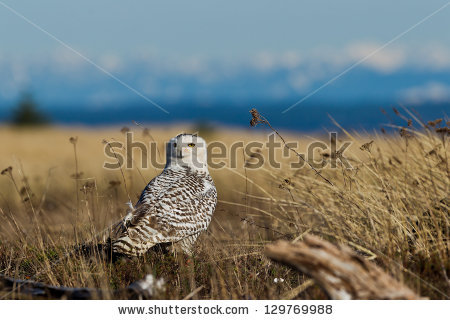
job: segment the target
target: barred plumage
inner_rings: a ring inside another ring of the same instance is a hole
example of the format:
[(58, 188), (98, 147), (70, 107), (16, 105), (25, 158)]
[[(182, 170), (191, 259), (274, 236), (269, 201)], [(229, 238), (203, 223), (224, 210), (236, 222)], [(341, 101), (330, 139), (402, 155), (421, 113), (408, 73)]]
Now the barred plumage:
[(206, 142), (196, 135), (182, 134), (170, 140), (167, 146), (167, 161), (165, 169), (149, 183), (143, 191), (136, 205), (130, 209), (126, 217), (114, 227), (111, 237), (113, 252), (132, 256), (141, 255), (157, 244), (175, 244), (184, 252), (191, 254), (195, 242), (200, 233), (208, 228), (217, 202), (217, 192), (213, 181), (208, 171), (207, 162)]

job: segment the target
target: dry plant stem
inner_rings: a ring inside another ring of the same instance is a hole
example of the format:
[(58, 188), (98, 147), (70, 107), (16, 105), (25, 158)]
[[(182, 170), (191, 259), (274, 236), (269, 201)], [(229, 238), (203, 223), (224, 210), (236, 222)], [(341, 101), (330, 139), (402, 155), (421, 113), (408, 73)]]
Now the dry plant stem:
[[(294, 153), (304, 162), (308, 164), (311, 169), (315, 172), (315, 174), (322, 178), (325, 181), (332, 186), (334, 186), (332, 182), (328, 179), (326, 178), (316, 169), (299, 153), (294, 149), (288, 146), (285, 140), (276, 129), (274, 129), (268, 120), (263, 116), (255, 109), (253, 109), (249, 112), (252, 114), (253, 118), (251, 124), (253, 126), (259, 123), (262, 123), (267, 125), (282, 141), (285, 148)], [(254, 122), (253, 121), (254, 119), (258, 120)]]
[[(161, 162), (163, 160), (161, 156), (160, 150), (158, 146), (157, 142), (153, 137), (149, 130), (147, 128), (147, 131), (146, 131), (152, 142), (156, 143), (156, 148), (158, 157)], [(133, 120), (133, 121), (135, 124), (136, 125), (144, 130), (146, 130), (141, 124), (136, 121)]]
[[(134, 167), (135, 168), (136, 168), (142, 180), (146, 185), (148, 181), (145, 177), (144, 177), (138, 165), (134, 159), (134, 157), (131, 157)], [(127, 147), (126, 149), (125, 145), (122, 147), (126, 153), (128, 152)], [(117, 141), (113, 138), (112, 139), (113, 141)], [(116, 155), (115, 157), (117, 158)]]
[(306, 274), (312, 277), (332, 299), (424, 299), (408, 288), (384, 272), (372, 262), (366, 260), (352, 251), (351, 249), (343, 245), (336, 246), (315, 236), (306, 235), (303, 242), (291, 243), (287, 241), (279, 241), (266, 247), (266, 252), (267, 256), (274, 260), (293, 267)]
[(120, 162), (114, 149), (110, 143), (105, 139), (104, 141), (111, 149), (112, 150), (115, 157), (118, 163), (119, 167), (122, 177), (124, 183), (124, 187), (129, 201), (131, 204), (131, 200), (129, 191), (127, 185), (125, 176)]
[(79, 189), (78, 178), (79, 180), (78, 163), (77, 150), (76, 146), (78, 138), (76, 137), (71, 137), (69, 141), (73, 146), (74, 151), (75, 169), (75, 184), (76, 204), (76, 212), (74, 230), (76, 242), (78, 243), (78, 229), (79, 209), (79, 192), (78, 194)]
[(297, 287), (285, 293), (280, 297), (282, 301), (283, 300), (290, 300), (294, 299), (307, 289), (313, 285), (314, 285), (314, 281), (310, 279), (301, 284)]
[(104, 290), (97, 288), (75, 288), (60, 286), (53, 286), (34, 281), (25, 280), (21, 280), (4, 276), (5, 275), (0, 274), (0, 292), (8, 292), (9, 294), (13, 292), (20, 297), (29, 297), (53, 299), (70, 299), (81, 300), (113, 298), (120, 298), (127, 297), (127, 299), (153, 299), (153, 291), (159, 289), (156, 287), (149, 287), (150, 284), (144, 279), (135, 282), (125, 288), (112, 291)]
[(193, 298), (197, 300), (199, 298), (195, 298), (198, 292), (199, 293), (204, 287), (203, 285), (195, 289), (185, 297), (184, 296), (183, 300), (189, 300)]
[(246, 162), (245, 153), (244, 149), (242, 149), (243, 157), (244, 168), (245, 178), (245, 204), (246, 216), (248, 216), (248, 182), (247, 173)]

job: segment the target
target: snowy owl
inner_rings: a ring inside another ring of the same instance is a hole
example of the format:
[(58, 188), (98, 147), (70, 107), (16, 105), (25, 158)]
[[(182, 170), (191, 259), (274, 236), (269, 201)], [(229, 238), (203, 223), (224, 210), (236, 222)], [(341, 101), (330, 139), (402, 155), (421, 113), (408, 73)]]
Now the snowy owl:
[(150, 181), (143, 191), (138, 201), (134, 207), (131, 205), (126, 217), (113, 227), (111, 238), (113, 252), (130, 256), (142, 255), (155, 245), (162, 244), (171, 244), (188, 254), (192, 253), (193, 246), (200, 233), (208, 228), (217, 202), (217, 192), (213, 181), (209, 173), (207, 163), (207, 150), (205, 140), (195, 135), (189, 134), (180, 134), (169, 141), (166, 148), (166, 165), (162, 173)]

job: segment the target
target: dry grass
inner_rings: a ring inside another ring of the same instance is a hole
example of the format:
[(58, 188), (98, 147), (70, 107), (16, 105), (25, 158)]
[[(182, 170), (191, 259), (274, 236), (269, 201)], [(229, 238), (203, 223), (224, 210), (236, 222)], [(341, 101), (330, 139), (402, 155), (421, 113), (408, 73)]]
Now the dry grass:
[[(196, 255), (192, 258), (155, 252), (137, 260), (112, 262), (96, 257), (86, 258), (67, 254), (76, 244), (95, 239), (102, 241), (102, 232), (125, 213), (128, 196), (134, 202), (147, 181), (157, 174), (158, 170), (140, 168), (138, 160), (135, 169), (124, 171), (126, 187), (120, 170), (109, 171), (101, 168), (105, 159), (102, 140), (125, 139), (119, 129), (98, 130), (66, 128), (31, 130), (0, 129), (1, 145), (0, 169), (12, 166), (12, 171), (6, 171), (0, 178), (0, 273), (19, 278), (28, 278), (55, 285), (97, 287), (108, 289), (123, 287), (149, 273), (166, 279), (168, 291), (160, 298), (181, 299), (200, 287), (192, 298), (213, 299), (273, 299), (298, 297), (310, 299), (325, 298), (324, 293), (315, 285), (302, 285), (309, 279), (285, 267), (271, 262), (263, 254), (264, 245), (276, 239), (299, 240), (306, 233), (316, 234), (333, 242), (345, 243), (377, 264), (418, 293), (436, 299), (448, 298), (450, 285), (448, 278), (449, 196), (448, 133), (438, 134), (432, 127), (418, 131), (411, 126), (403, 130), (401, 134), (386, 135), (348, 134), (339, 138), (354, 141), (347, 154), (354, 169), (346, 169), (339, 165), (337, 169), (324, 168), (320, 173), (334, 184), (327, 183), (308, 167), (296, 170), (290, 169), (287, 163), (297, 158), (292, 151), (290, 159), (281, 159), (281, 149), (277, 156), (283, 164), (279, 170), (267, 165), (257, 170), (245, 168), (242, 150), (237, 160), (237, 169), (225, 168), (211, 171), (219, 193), (219, 203), (209, 231), (201, 237)], [(207, 141), (219, 140), (229, 145), (237, 140), (266, 142), (260, 128), (239, 132), (222, 129), (201, 133)], [(156, 140), (164, 158), (164, 142), (178, 133), (180, 128), (175, 127), (167, 129), (156, 128), (143, 135), (141, 127), (134, 129), (137, 139), (143, 141)], [(304, 152), (311, 138), (301, 137), (298, 150)], [(69, 143), (69, 137), (78, 137), (76, 144), (77, 157), (75, 162), (74, 144)], [(283, 137), (288, 141), (300, 141), (293, 134)], [(327, 161), (334, 155), (316, 154), (316, 158), (325, 157)], [(19, 298), (14, 293), (2, 298)], [(285, 279), (275, 284), (275, 278)]]

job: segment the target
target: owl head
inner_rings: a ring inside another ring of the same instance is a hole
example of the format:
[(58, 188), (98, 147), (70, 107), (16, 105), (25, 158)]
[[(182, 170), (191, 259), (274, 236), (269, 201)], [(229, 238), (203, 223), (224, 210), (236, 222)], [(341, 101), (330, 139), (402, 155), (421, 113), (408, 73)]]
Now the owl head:
[(208, 171), (207, 160), (207, 148), (206, 141), (202, 138), (194, 134), (180, 134), (169, 141), (166, 148), (167, 162), (166, 167), (173, 166), (189, 167), (191, 169), (199, 171)]

